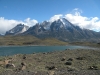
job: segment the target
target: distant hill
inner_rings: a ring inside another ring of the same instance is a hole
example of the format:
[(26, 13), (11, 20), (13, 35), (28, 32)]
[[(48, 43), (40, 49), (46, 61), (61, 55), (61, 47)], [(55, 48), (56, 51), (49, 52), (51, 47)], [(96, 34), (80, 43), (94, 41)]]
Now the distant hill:
[(0, 36), (0, 46), (3, 45), (8, 45), (6, 46), (11, 45), (67, 45), (67, 42), (65, 42), (58, 40), (54, 38), (50, 38), (40, 39), (35, 37), (31, 35), (29, 35), (25, 36), (27, 35), (23, 36), (17, 35), (13, 36), (9, 35), (10, 36), (7, 35), (5, 36)]

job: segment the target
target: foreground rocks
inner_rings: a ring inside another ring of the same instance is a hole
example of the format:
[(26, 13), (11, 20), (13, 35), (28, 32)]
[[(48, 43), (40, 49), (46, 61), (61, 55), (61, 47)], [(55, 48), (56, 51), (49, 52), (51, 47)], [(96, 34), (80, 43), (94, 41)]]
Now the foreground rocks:
[(0, 75), (100, 75), (100, 50), (84, 50), (80, 49), (78, 50), (67, 50), (56, 52), (58, 51), (54, 52), (42, 53), (26, 54), (22, 55), (24, 54), (19, 54), (11, 56), (5, 57), (0, 57)]
[(24, 71), (17, 72), (9, 71), (5, 71), (4, 73), (0, 74), (1, 75), (100, 75), (100, 71), (98, 70), (90, 71), (85, 70), (81, 71), (77, 71), (69, 72), (67, 71), (63, 72), (65, 71), (60, 71), (56, 72), (54, 71), (44, 72), (38, 71), (40, 72), (36, 72)]

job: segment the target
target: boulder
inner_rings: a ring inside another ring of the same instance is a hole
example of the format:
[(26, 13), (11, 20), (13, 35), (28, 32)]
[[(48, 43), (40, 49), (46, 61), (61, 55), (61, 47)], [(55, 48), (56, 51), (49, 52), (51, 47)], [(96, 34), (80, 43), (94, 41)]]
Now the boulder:
[(64, 64), (67, 65), (72, 65), (72, 62), (68, 61)]
[(48, 70), (52, 70), (56, 68), (55, 66), (47, 66), (46, 67)]
[(89, 66), (89, 68), (87, 69), (92, 70), (98, 70), (98, 67), (96, 66)]
[(84, 60), (86, 58), (84, 57), (78, 57), (75, 59), (80, 60)]
[(4, 63), (5, 61), (5, 65), (13, 62), (11, 61), (13, 60), (5, 60)]
[(23, 55), (23, 59), (26, 59), (26, 55)]
[(65, 57), (64, 56), (61, 60), (61, 61), (65, 61)]
[(21, 64), (21, 70), (25, 70), (26, 69), (26, 65), (23, 61)]
[(26, 68), (26, 66), (22, 66), (21, 70), (25, 70)]
[(21, 66), (25, 66), (26, 65), (23, 61), (21, 64)]
[(70, 58), (66, 61), (73, 61), (73, 58)]
[(6, 68), (14, 68), (16, 66), (13, 64), (8, 63), (10, 64), (6, 64)]

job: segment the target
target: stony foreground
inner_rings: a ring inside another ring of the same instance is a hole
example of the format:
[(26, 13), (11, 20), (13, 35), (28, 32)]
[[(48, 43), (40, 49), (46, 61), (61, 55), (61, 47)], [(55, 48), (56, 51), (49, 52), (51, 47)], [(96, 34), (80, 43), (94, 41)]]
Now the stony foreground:
[(0, 58), (0, 75), (100, 75), (100, 50), (85, 50), (81, 49), (75, 50), (68, 50), (67, 48), (67, 50), (56, 52), (41, 53), (25, 54), (19, 54), (11, 56), (1, 57)]

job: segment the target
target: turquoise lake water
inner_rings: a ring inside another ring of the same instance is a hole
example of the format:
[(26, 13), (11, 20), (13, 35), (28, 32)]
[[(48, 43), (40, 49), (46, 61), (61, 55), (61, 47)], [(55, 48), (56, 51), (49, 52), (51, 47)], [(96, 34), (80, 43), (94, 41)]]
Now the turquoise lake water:
[(17, 54), (29, 54), (41, 52), (47, 52), (58, 51), (68, 49), (88, 49), (91, 47), (79, 46), (0, 46), (0, 56), (5, 56)]

